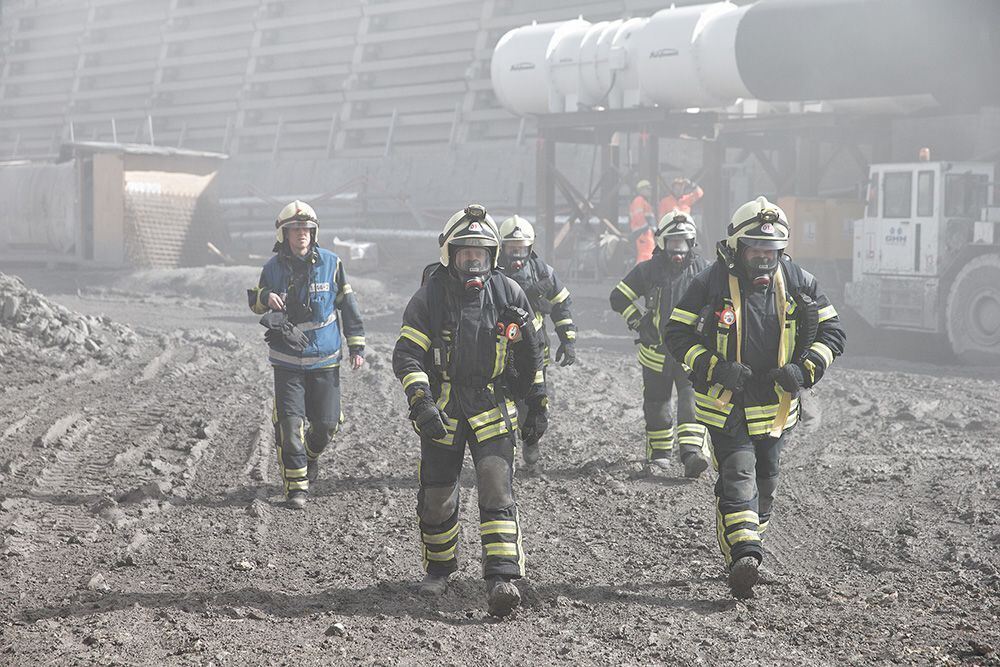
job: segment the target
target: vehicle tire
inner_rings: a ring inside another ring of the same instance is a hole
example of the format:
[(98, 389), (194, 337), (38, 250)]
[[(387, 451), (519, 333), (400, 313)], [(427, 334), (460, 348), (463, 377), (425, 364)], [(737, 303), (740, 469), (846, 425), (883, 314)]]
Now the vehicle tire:
[(1000, 255), (989, 254), (974, 258), (960, 270), (950, 287), (946, 303), (945, 324), (949, 342), (955, 354), (965, 364), (1000, 364)]

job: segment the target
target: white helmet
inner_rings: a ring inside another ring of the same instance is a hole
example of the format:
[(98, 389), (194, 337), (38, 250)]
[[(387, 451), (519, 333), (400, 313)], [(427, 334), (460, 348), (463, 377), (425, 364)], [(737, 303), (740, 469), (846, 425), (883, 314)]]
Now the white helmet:
[(681, 238), (690, 241), (689, 247), (693, 247), (697, 232), (693, 219), (690, 215), (674, 207), (673, 210), (665, 214), (660, 220), (654, 236), (656, 244), (661, 250), (665, 249), (666, 239), (671, 238)]
[(491, 265), (494, 269), (498, 266), (499, 232), (495, 222), (482, 205), (476, 204), (470, 204), (462, 210), (455, 213), (447, 222), (441, 235), (439, 235), (440, 259), (441, 264), (447, 267), (450, 263), (451, 247), (471, 246), (476, 247), (485, 247), (489, 249), (492, 257)]
[(500, 227), (500, 234), (505, 266), (517, 271), (523, 267), (531, 255), (531, 249), (535, 241), (535, 235), (533, 227), (527, 220), (520, 216), (515, 215), (503, 221)]
[(318, 220), (314, 209), (306, 203), (299, 200), (295, 200), (284, 207), (279, 214), (275, 223), (277, 244), (282, 244), (285, 240), (284, 230), (289, 227), (303, 225), (312, 231), (313, 243), (318, 239)]
[(738, 251), (739, 243), (764, 249), (775, 250), (782, 250), (787, 247), (789, 239), (789, 223), (783, 210), (762, 196), (737, 208), (728, 227), (726, 243), (733, 252)]

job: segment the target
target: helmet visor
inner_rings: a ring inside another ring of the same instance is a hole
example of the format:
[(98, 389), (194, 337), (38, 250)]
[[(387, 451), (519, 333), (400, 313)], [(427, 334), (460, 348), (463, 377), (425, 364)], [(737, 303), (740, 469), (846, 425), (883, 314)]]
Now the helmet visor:
[(511, 241), (503, 241), (503, 250), (505, 255), (514, 259), (525, 259), (530, 255), (531, 242), (526, 240), (515, 240)]
[(686, 239), (682, 238), (671, 237), (666, 239), (665, 244), (665, 249), (668, 253), (675, 254), (687, 253), (689, 250), (689, 244)]
[(491, 255), (490, 251), (485, 247), (462, 246), (455, 251), (454, 260), (455, 266), (458, 271), (468, 274), (484, 274), (489, 271)]
[(764, 250), (781, 250), (786, 248), (788, 244), (787, 239), (764, 239), (743, 237), (739, 239), (739, 243), (749, 247)]

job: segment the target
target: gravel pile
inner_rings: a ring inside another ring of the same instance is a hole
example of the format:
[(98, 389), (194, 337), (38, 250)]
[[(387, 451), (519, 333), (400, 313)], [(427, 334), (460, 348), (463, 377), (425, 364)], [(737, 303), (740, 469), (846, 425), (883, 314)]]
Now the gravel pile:
[(27, 358), (48, 366), (80, 363), (90, 358), (104, 362), (122, 356), (137, 342), (137, 335), (131, 328), (112, 321), (107, 316), (89, 316), (74, 312), (48, 299), (38, 292), (27, 287), (18, 277), (0, 273), (0, 359)]

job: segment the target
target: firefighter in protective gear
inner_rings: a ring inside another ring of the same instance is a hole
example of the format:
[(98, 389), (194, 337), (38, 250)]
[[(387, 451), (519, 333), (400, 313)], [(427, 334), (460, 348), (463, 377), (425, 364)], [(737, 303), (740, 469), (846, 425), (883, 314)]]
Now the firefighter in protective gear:
[(648, 180), (642, 179), (636, 185), (636, 195), (629, 205), (630, 237), (635, 243), (637, 264), (650, 259), (656, 246), (654, 235), (657, 226), (654, 208), (652, 202), (652, 189), (651, 184)]
[[(542, 341), (545, 372), (546, 392), (551, 403), (553, 396), (553, 388), (548, 372), (550, 357), (549, 339), (544, 320), (546, 313), (550, 317), (560, 342), (554, 360), (562, 366), (572, 365), (576, 361), (575, 345), (577, 328), (572, 318), (570, 293), (562, 284), (552, 267), (541, 260), (533, 250), (535, 235), (533, 226), (522, 217), (515, 215), (501, 222), (500, 228), (501, 246), (500, 267), (503, 272), (518, 283), (527, 296), (534, 312), (533, 325)], [(531, 465), (537, 463), (539, 455), (538, 442), (524, 441), (522, 452), (525, 462)]]
[[(547, 403), (543, 377), (542, 348), (532, 321), (531, 306), (521, 287), (498, 271), (499, 231), (482, 206), (473, 204), (451, 216), (439, 238), (440, 264), (431, 270), (405, 309), (401, 331), (393, 352), (393, 369), (405, 392), (414, 428), (420, 436), (421, 456), (417, 509), (426, 575), (419, 588), (424, 595), (437, 596), (446, 590), (449, 575), (458, 569), (459, 515), (459, 480), (467, 445), (472, 454), (477, 480), (483, 564), (490, 614), (504, 616), (520, 603), (520, 594), (512, 581), (524, 575), (521, 527), (513, 490), (514, 431), (520, 427), (524, 440), (538, 440), (547, 427)], [(514, 401), (524, 401), (525, 411), (519, 412)]]
[(784, 255), (790, 231), (784, 212), (761, 196), (739, 208), (732, 217), (727, 238), (717, 245), (718, 260), (706, 271), (696, 277), (670, 316), (665, 338), (673, 356), (692, 370), (697, 419), (710, 430), (714, 465), (719, 475), (716, 483), (718, 540), (729, 571), (729, 583), (736, 597), (751, 596), (763, 555), (761, 539), (770, 519), (779, 470), (779, 459), (786, 432), (796, 424), (799, 416), (798, 391), (818, 383), (835, 358), (843, 353), (846, 339), (835, 308), (819, 288), (815, 278)]
[(671, 182), (669, 194), (660, 200), (658, 211), (661, 217), (675, 209), (690, 215), (692, 206), (698, 202), (704, 195), (703, 189), (698, 185), (687, 178), (677, 177)]
[(254, 313), (262, 314), (274, 377), (275, 398), (272, 419), (274, 425), (278, 460), (286, 497), (291, 507), (302, 508), (305, 504), (310, 484), (318, 478), (320, 457), (342, 425), (339, 367), (345, 342), (353, 369), (363, 366), (365, 342), (363, 325), (358, 306), (340, 259), (335, 253), (317, 246), (319, 223), (314, 210), (306, 203), (296, 200), (283, 208), (276, 221), (275, 255), (264, 265), (257, 288), (248, 290), (249, 306)]
[[(664, 344), (663, 331), (672, 310), (694, 277), (708, 265), (697, 253), (695, 226), (689, 215), (675, 209), (661, 219), (655, 236), (657, 249), (652, 258), (637, 265), (610, 293), (611, 308), (623, 316), (629, 329), (638, 333), (638, 358), (643, 373), (643, 408), (646, 432), (646, 461), (664, 469), (669, 467), (675, 439), (679, 445), (686, 477), (698, 477), (707, 467), (706, 428), (695, 420), (693, 391), (685, 369), (671, 358)], [(670, 398), (675, 385), (677, 392), (677, 426), (669, 413)]]

